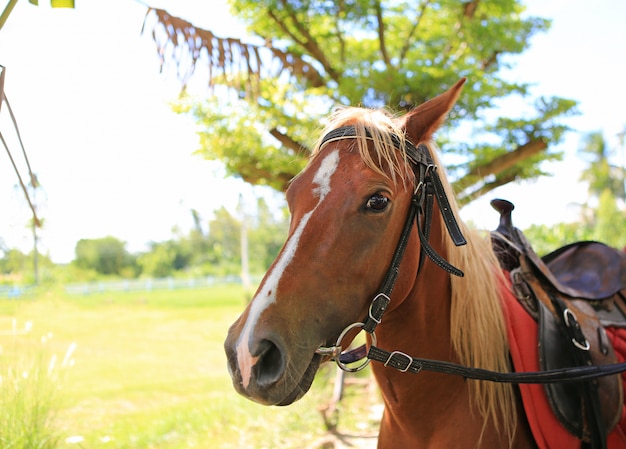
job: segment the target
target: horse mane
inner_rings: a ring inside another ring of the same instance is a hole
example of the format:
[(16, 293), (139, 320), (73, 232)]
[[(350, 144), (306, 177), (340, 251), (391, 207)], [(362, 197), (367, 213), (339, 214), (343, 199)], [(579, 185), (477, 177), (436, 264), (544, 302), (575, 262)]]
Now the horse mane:
[[(503, 372), (510, 372), (509, 349), (500, 295), (504, 279), (489, 239), (459, 220), (459, 225), (468, 242), (466, 246), (456, 247), (444, 227), (443, 219), (438, 221), (442, 227), (444, 238), (443, 254), (451, 264), (462, 269), (466, 275), (463, 279), (451, 275), (451, 339), (454, 350), (461, 364), (468, 366)], [(357, 136), (355, 140), (364, 163), (374, 171), (390, 178), (395, 182), (399, 179), (411, 189), (413, 185), (414, 175), (406, 154), (395, 147), (389, 135), (394, 134), (399, 137), (403, 149), (406, 136), (401, 121), (386, 109), (370, 109), (350, 107), (337, 110), (330, 117), (321, 136), (336, 128), (349, 125), (355, 126)], [(490, 421), (512, 441), (517, 419), (514, 390), (511, 384), (490, 382), (470, 381), (471, 402), (485, 419), (484, 430)], [(438, 172), (455, 216), (459, 218), (459, 207), (433, 141), (421, 142), (426, 145), (435, 164), (439, 167)], [(318, 141), (312, 157), (320, 150)], [(366, 136), (365, 129), (369, 132), (371, 137)]]

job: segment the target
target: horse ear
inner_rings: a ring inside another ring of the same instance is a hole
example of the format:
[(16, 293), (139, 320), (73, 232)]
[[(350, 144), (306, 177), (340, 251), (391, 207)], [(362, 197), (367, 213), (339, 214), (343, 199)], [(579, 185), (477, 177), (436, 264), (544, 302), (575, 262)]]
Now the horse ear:
[(404, 126), (408, 137), (416, 144), (430, 139), (434, 133), (443, 123), (448, 113), (457, 101), (466, 78), (461, 78), (455, 85), (445, 92), (436, 97), (429, 100), (412, 110), (404, 116), (405, 124)]

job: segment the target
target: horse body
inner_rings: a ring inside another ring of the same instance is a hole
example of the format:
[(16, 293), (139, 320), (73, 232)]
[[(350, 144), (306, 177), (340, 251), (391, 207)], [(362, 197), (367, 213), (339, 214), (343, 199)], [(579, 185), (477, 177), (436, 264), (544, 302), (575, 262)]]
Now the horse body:
[[(294, 179), (286, 195), (292, 218), (287, 242), (265, 276), (250, 304), (230, 329), (224, 345), (235, 389), (246, 397), (266, 405), (289, 405), (306, 393), (320, 364), (329, 359), (317, 350), (333, 344), (346, 326), (363, 321), (393, 257), (414, 191), (419, 182), (406, 156), (388, 141), (379, 143), (391, 134), (406, 138), (414, 144), (428, 143), (459, 95), (462, 83), (399, 119), (380, 113), (353, 110), (330, 124), (328, 130), (349, 124), (355, 126), (357, 137), (334, 139), (319, 147), (306, 169)], [(428, 241), (439, 254), (465, 271), (465, 279), (455, 279), (423, 255), (416, 228), (411, 233), (390, 303), (376, 332), (378, 346), (426, 358), (455, 362), (500, 371), (510, 370), (505, 330), (497, 291), (499, 267), (488, 243), (480, 236), (470, 236), (466, 249), (453, 247), (436, 205)], [(504, 448), (536, 448), (515, 390), (511, 385), (478, 383), (455, 376), (430, 373), (408, 374), (377, 364), (372, 367), (384, 399), (385, 410), (380, 429), (379, 448), (411, 447)], [(347, 345), (355, 333), (349, 333), (343, 344)]]

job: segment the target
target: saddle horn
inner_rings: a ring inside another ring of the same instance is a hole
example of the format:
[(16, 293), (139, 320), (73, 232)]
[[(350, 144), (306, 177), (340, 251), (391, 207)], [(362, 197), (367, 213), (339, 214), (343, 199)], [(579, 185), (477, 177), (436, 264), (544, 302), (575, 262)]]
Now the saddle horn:
[(493, 208), (500, 214), (498, 227), (491, 234), (491, 239), (493, 247), (502, 268), (509, 271), (519, 266), (519, 258), (520, 252), (516, 247), (521, 248), (517, 232), (512, 222), (512, 212), (515, 208), (514, 204), (509, 201), (502, 199), (493, 199), (490, 203)]

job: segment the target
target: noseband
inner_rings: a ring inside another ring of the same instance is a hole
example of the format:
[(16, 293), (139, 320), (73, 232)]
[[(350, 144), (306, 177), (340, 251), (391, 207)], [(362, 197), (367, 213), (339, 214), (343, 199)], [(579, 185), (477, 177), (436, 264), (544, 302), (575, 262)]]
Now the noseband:
[[(356, 322), (346, 327), (339, 336), (334, 346), (318, 348), (315, 353), (332, 358), (342, 370), (350, 372), (360, 371), (368, 365), (371, 359), (403, 372), (418, 373), (423, 370), (461, 376), (470, 379), (521, 384), (571, 382), (593, 379), (626, 371), (626, 363), (587, 366), (532, 372), (522, 372), (506, 373), (468, 367), (448, 362), (417, 358), (399, 351), (390, 352), (376, 347), (377, 342), (375, 332), (390, 301), (390, 297), (399, 273), (399, 269), (415, 220), (421, 245), (418, 275), (422, 266), (425, 254), (438, 266), (451, 274), (461, 277), (465, 274), (441, 257), (429, 243), (430, 229), (433, 213), (433, 202), (437, 201), (441, 214), (453, 243), (458, 247), (467, 243), (461, 232), (437, 172), (437, 168), (426, 146), (422, 144), (416, 146), (407, 140), (402, 141), (397, 135), (391, 133), (390, 138), (397, 150), (404, 152), (414, 168), (416, 183), (406, 221), (397, 246), (386, 274), (378, 293), (370, 303), (368, 315), (364, 322)], [(354, 329), (360, 329), (371, 335), (371, 343), (369, 350), (365, 345), (343, 352), (342, 343), (347, 334)], [(357, 138), (356, 127), (347, 126), (330, 131), (322, 140), (319, 149), (332, 141)], [(363, 359), (361, 364), (355, 367), (347, 366)], [(364, 137), (374, 139), (366, 128)]]

